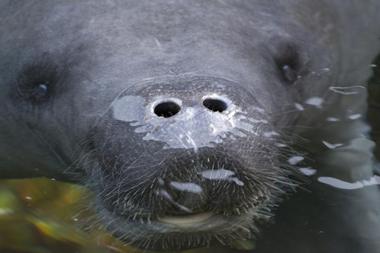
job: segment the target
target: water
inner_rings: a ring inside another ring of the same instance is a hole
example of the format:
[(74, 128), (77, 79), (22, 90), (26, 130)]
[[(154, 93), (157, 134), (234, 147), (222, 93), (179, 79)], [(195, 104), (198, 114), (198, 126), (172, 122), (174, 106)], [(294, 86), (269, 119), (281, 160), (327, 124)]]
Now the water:
[[(54, 180), (38, 178), (39, 179), (13, 180), (2, 180), (0, 183), (0, 253), (43, 253), (47, 252), (62, 253), (72, 252), (85, 253), (98, 253), (143, 252), (126, 245), (115, 239), (100, 226), (92, 225), (87, 228), (88, 217), (92, 217), (94, 214), (93, 210), (87, 209), (88, 204), (92, 199), (91, 193), (85, 188), (77, 185), (59, 182)], [(199, 253), (210, 252), (209, 249), (198, 249), (196, 250), (188, 250), (182, 252), (191, 253)], [(219, 248), (218, 252), (228, 251), (227, 249)]]

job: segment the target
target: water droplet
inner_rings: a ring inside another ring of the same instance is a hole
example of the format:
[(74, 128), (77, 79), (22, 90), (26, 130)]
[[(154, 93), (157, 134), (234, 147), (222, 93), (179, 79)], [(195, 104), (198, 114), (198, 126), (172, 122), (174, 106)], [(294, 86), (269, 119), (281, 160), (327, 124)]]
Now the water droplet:
[(333, 144), (326, 141), (322, 141), (322, 142), (327, 148), (331, 149), (335, 149), (342, 146), (344, 145), (341, 143), (339, 143)]
[(352, 120), (356, 120), (361, 118), (363, 116), (360, 114), (351, 114), (353, 115), (350, 115), (349, 114), (348, 119)]
[(290, 157), (288, 160), (288, 163), (291, 165), (296, 165), (305, 159), (303, 158), (305, 157), (299, 156), (292, 156), (294, 157)]
[(182, 191), (196, 193), (201, 193), (203, 191), (201, 186), (198, 185), (194, 183), (191, 183), (175, 182), (174, 181), (170, 183), (171, 186), (177, 190)]
[(301, 168), (299, 169), (301, 173), (307, 176), (311, 176), (316, 174), (317, 171), (315, 169), (307, 167), (303, 168)]
[(333, 117), (328, 117), (326, 120), (326, 121), (331, 122), (338, 122), (341, 120), (339, 118)]
[(299, 103), (295, 103), (295, 105), (296, 109), (300, 111), (304, 111), (304, 107), (300, 104)]
[(318, 97), (312, 97), (308, 99), (304, 103), (315, 107), (320, 109), (321, 107), (322, 109), (322, 105), (324, 101), (322, 98)]

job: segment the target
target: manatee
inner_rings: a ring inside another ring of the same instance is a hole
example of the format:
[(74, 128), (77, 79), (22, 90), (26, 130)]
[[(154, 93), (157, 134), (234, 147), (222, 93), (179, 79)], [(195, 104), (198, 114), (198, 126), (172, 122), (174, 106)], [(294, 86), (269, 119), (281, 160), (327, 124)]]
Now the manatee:
[[(334, 178), (350, 183), (372, 178), (372, 142), (365, 137), (369, 129), (364, 120), (366, 107), (366, 81), (371, 73), (371, 62), (379, 51), (380, 1), (244, 0), (158, 0), (58, 1), (36, 0), (22, 1), (0, 0), (0, 7), (0, 153), (0, 178), (46, 177), (86, 185), (96, 196), (93, 207), (108, 230), (120, 239), (143, 249), (187, 249), (217, 244), (232, 245), (237, 241), (258, 239), (260, 253), (260, 229), (277, 217), (276, 208), (284, 198), (292, 198), (291, 192), (301, 192), (307, 182), (303, 174), (313, 175), (310, 190), (314, 196), (320, 196), (320, 188)], [(369, 224), (374, 232), (368, 240), (371, 246), (376, 245), (378, 222), (371, 223), (366, 217), (378, 217), (380, 198), (376, 187), (370, 186), (357, 193), (362, 202), (370, 205), (356, 205), (348, 201), (344, 206), (363, 215), (363, 223), (345, 222), (353, 235)], [(347, 252), (347, 246), (337, 244), (334, 252)], [(300, 246), (293, 245), (292, 252), (303, 252)], [(309, 244), (308, 251), (318, 250)]]

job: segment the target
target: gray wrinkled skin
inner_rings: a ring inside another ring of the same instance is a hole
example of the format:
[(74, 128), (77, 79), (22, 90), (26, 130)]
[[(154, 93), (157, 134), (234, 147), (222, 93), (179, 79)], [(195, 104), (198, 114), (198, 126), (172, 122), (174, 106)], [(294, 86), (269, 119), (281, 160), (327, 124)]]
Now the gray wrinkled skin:
[[(372, 177), (372, 143), (364, 137), (367, 127), (363, 121), (366, 95), (364, 84), (371, 72), (370, 64), (379, 49), (380, 1), (251, 0), (200, 0), (56, 1), (39, 0), (21, 1), (0, 1), (0, 178), (15, 178), (43, 176), (85, 184), (97, 194), (95, 206), (98, 210), (100, 222), (121, 239), (143, 248), (172, 249), (206, 246), (218, 242), (229, 245), (236, 241), (256, 237), (261, 224), (271, 217), (280, 199), (300, 181), (297, 164), (314, 167), (303, 173), (315, 170), (320, 182), (331, 182), (328, 177), (354, 182)], [(341, 202), (346, 211), (363, 217), (361, 222), (341, 219), (347, 232), (364, 245), (359, 252), (374, 252), (380, 234), (378, 218), (380, 207), (377, 188), (372, 187), (355, 193), (360, 202)], [(294, 244), (282, 231), (278, 237), (275, 231), (258, 243), (258, 252), (275, 252), (280, 249), (296, 252), (349, 252), (352, 245), (341, 243), (316, 247), (317, 239)], [(167, 217), (183, 217), (196, 214), (211, 215), (199, 224), (181, 226), (165, 221)], [(159, 117), (154, 110), (159, 105), (168, 101), (177, 104), (181, 110), (169, 117)], [(226, 108), (220, 111), (211, 110), (203, 103), (207, 98), (222, 101)], [(324, 195), (330, 188), (314, 181), (310, 187), (312, 193)], [(341, 211), (338, 207), (329, 213), (334, 216)]]

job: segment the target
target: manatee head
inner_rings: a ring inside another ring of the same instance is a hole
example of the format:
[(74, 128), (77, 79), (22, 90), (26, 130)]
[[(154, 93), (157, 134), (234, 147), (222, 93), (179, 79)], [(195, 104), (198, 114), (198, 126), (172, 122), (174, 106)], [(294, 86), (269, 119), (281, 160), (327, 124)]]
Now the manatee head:
[(115, 235), (125, 241), (147, 249), (173, 249), (205, 246), (215, 242), (230, 244), (235, 240), (250, 239), (256, 234), (260, 223), (267, 220), (283, 195), (295, 186), (293, 162), (286, 162), (293, 150), (288, 149), (297, 139), (295, 131), (300, 111), (294, 106), (312, 96), (322, 96), (335, 72), (333, 67), (326, 73), (321, 71), (335, 62), (333, 38), (322, 29), (303, 21), (313, 10), (299, 4), (297, 13), (305, 13), (300, 16), (295, 15), (296, 3), (253, 1), (170, 1), (107, 1), (95, 3), (87, 0), (71, 2), (30, 1), (23, 3), (0, 4), (0, 19), (7, 24), (0, 27), (0, 33), (8, 35), (0, 37), (0, 81), (5, 88), (0, 97), (5, 102), (0, 109), (0, 153), (4, 175), (12, 173), (42, 175), (83, 183), (97, 195), (93, 206), (98, 212), (100, 221)]

